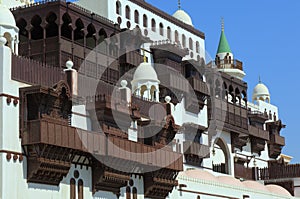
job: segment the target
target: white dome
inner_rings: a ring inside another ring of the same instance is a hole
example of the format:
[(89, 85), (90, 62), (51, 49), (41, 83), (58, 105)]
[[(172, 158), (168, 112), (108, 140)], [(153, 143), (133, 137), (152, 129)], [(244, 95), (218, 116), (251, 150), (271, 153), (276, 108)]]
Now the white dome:
[(181, 10), (177, 10), (173, 15), (173, 17), (174, 17), (179, 20), (189, 25), (193, 26), (192, 20), (190, 16), (184, 11), (180, 9)]
[(253, 96), (252, 94), (253, 99), (259, 99), (261, 97), (270, 97), (269, 89), (263, 84), (262, 83), (258, 83), (254, 89), (253, 92)]
[(0, 5), (0, 26), (3, 25), (7, 26), (11, 26), (16, 27), (16, 22), (14, 17), (12, 13), (5, 5), (1, 4)]
[(133, 79), (132, 82), (143, 81), (150, 81), (159, 82), (156, 72), (152, 66), (148, 63), (141, 63), (137, 68), (134, 73)]

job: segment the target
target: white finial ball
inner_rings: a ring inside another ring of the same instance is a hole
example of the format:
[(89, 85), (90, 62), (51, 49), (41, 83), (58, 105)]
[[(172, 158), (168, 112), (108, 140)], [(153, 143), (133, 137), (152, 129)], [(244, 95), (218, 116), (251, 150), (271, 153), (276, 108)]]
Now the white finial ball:
[(69, 59), (66, 63), (67, 70), (68, 69), (72, 69), (73, 65), (74, 65), (72, 61), (70, 60)]
[(165, 98), (165, 102), (168, 103), (172, 102), (171, 101), (171, 97), (170, 96), (166, 96)]
[(123, 88), (125, 88), (127, 85), (128, 84), (126, 80), (122, 80), (120, 83)]
[(4, 46), (5, 45), (7, 41), (5, 37), (0, 37), (0, 46)]

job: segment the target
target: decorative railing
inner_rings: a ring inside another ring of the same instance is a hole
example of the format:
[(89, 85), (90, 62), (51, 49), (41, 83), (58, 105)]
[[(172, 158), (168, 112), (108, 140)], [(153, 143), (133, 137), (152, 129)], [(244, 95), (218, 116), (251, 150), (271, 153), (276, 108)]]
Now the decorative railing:
[(194, 90), (204, 94), (207, 95), (209, 95), (208, 87), (206, 83), (194, 77), (190, 77), (189, 79), (188, 77), (188, 80), (191, 86)]
[(28, 121), (28, 131), (23, 133), (22, 142), (23, 146), (42, 144), (72, 149), (76, 151), (87, 153), (91, 154), (99, 158), (111, 157), (132, 162), (138, 163), (142, 165), (161, 168), (166, 168), (178, 171), (181, 171), (183, 166), (181, 154), (169, 150), (161, 149), (158, 150), (156, 147), (143, 144), (116, 137), (105, 136), (104, 134), (84, 130), (58, 123), (53, 122), (46, 119), (39, 120)]
[(235, 178), (237, 178), (247, 180), (255, 180), (255, 171), (254, 169), (256, 168), (248, 168), (241, 164), (235, 163), (234, 166), (234, 172)]
[(28, 58), (22, 57), (16, 55), (12, 55), (12, 79), (18, 81), (29, 84), (34, 85), (40, 85), (52, 87), (53, 85), (61, 80), (65, 79), (65, 75), (62, 68), (51, 66), (45, 64)]
[(225, 68), (236, 69), (243, 70), (243, 63), (241, 61), (237, 60), (224, 59), (222, 60), (216, 60), (215, 63), (216, 66), (221, 69), (227, 69)]
[(282, 165), (279, 164), (279, 165), (274, 166), (276, 165), (271, 166), (268, 168), (263, 168), (259, 169), (259, 179), (262, 180), (282, 179), (285, 178), (295, 178), (300, 177), (300, 164)]
[(248, 126), (249, 134), (255, 137), (264, 139), (265, 140), (269, 140), (269, 132), (264, 130), (251, 125)]

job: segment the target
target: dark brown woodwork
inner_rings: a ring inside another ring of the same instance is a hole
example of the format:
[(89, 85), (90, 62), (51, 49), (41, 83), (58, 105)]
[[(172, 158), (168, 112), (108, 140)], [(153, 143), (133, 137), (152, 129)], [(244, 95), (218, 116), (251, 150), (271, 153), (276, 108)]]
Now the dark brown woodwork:
[(282, 148), (285, 144), (285, 138), (279, 135), (282, 128), (285, 128), (285, 126), (286, 125), (282, 124), (281, 120), (278, 120), (278, 121), (266, 123), (267, 129), (268, 130), (270, 135), (270, 139), (268, 143), (269, 155), (272, 158), (276, 159), (281, 152)]
[(176, 179), (178, 172), (177, 172), (173, 170), (165, 169), (161, 169), (150, 173), (146, 173), (144, 176), (144, 196), (148, 198), (159, 199), (163, 199), (167, 197), (169, 193), (173, 190), (173, 187), (178, 185), (178, 181)]
[(234, 164), (234, 172), (235, 178), (246, 180), (256, 180), (255, 178), (255, 174), (256, 168), (248, 168), (243, 165), (245, 164), (235, 163)]

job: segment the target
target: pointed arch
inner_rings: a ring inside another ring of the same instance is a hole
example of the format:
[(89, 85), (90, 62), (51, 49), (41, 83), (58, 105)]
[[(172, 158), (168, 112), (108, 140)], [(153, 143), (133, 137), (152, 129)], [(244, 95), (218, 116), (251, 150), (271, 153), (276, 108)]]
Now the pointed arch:
[(31, 20), (32, 29), (31, 30), (31, 38), (32, 40), (36, 40), (43, 39), (43, 31), (44, 31), (42, 27), (41, 26), (42, 19), (41, 18), (39, 15), (35, 15)]
[(89, 24), (87, 28), (86, 43), (86, 47), (90, 48), (92, 49), (96, 47), (96, 30), (93, 24)]
[(76, 182), (74, 178), (71, 178), (70, 181), (70, 199), (76, 199)]
[(83, 181), (84, 180), (80, 179), (78, 181), (78, 199), (83, 199), (84, 198), (83, 187)]
[(66, 38), (70, 40), (72, 40), (72, 35), (73, 31), (72, 26), (72, 20), (68, 13), (64, 13), (62, 17), (63, 23), (61, 27), (61, 36)]
[(121, 15), (121, 2), (118, 0), (116, 3), (116, 14)]
[[(218, 156), (219, 160), (213, 164), (213, 170), (217, 172), (226, 174), (230, 174), (230, 172), (229, 172), (231, 167), (230, 166), (230, 151), (224, 139), (220, 137), (218, 137), (214, 140), (213, 149), (214, 151), (215, 149), (215, 155)], [(220, 154), (217, 154), (218, 153)]]
[(84, 25), (81, 19), (79, 18), (78, 18), (75, 23), (76, 29), (74, 31), (74, 41), (81, 44), (84, 44)]
[(200, 45), (199, 41), (196, 41), (196, 53), (200, 53)]
[(186, 48), (186, 37), (183, 33), (182, 35), (182, 47), (185, 48)]
[(143, 27), (148, 27), (148, 19), (147, 15), (144, 14), (143, 17)]
[(192, 38), (189, 38), (189, 49), (192, 50), (193, 50), (193, 42)]
[(175, 41), (176, 43), (180, 43), (179, 38), (179, 34), (177, 30), (175, 30)]
[(56, 22), (57, 18), (57, 15), (55, 13), (51, 12), (49, 13), (48, 14), (46, 18), (47, 23), (48, 23), (46, 27), (46, 38), (53, 37), (59, 36), (58, 35), (58, 26)]
[(26, 30), (27, 24), (26, 20), (23, 18), (21, 18), (17, 20), (16, 24), (19, 29), (19, 39), (21, 43), (29, 41), (28, 40), (28, 31)]

